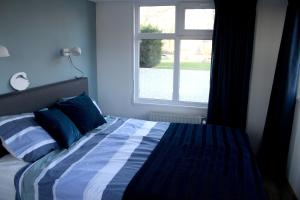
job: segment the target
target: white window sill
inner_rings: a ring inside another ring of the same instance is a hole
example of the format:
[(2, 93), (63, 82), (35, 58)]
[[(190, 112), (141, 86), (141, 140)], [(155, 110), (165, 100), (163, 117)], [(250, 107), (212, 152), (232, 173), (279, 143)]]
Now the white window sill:
[(133, 101), (133, 105), (139, 105), (160, 106), (164, 106), (178, 108), (183, 108), (196, 109), (207, 110), (208, 106), (208, 103), (203, 103), (187, 102), (181, 101), (175, 102), (177, 101), (166, 100), (150, 99), (138, 98)]

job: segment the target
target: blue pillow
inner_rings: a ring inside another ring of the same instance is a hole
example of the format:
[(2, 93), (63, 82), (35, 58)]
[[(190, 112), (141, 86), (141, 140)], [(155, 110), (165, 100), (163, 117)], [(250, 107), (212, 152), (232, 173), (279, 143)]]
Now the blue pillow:
[(27, 162), (33, 162), (37, 160), (50, 152), (55, 149), (59, 148), (59, 147), (55, 140), (35, 121), (33, 113), (27, 113), (23, 114), (11, 116), (0, 117), (0, 136), (3, 146), (10, 154), (19, 159), (22, 159)]
[(55, 108), (56, 107), (65, 113), (75, 124), (78, 128), (82, 134), (84, 134), (92, 130), (105, 123), (106, 123), (106, 121), (91, 99), (87, 95), (83, 94), (71, 99), (70, 99), (66, 101), (59, 101), (55, 104)]
[(54, 108), (50, 108), (52, 109), (41, 111), (35, 112), (35, 117), (37, 121), (44, 129), (48, 131), (51, 135), (57, 142), (62, 148), (67, 148), (71, 145), (81, 137), (81, 135), (79, 131), (72, 121), (62, 112), (58, 109)]
[[(57, 101), (58, 102), (63, 102), (74, 98), (78, 96), (73, 96), (71, 97), (65, 97)], [(99, 106), (95, 100), (91, 98), (91, 99), (95, 106), (97, 108), (101, 115), (102, 115), (102, 112)], [(85, 94), (84, 92), (83, 94)]]

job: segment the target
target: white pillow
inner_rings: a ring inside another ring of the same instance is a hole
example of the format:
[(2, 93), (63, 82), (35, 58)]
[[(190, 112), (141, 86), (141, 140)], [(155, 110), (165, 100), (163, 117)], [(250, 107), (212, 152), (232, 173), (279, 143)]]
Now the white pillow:
[(98, 110), (99, 110), (100, 114), (102, 114), (102, 112), (99, 106), (96, 101), (92, 99), (92, 101)]

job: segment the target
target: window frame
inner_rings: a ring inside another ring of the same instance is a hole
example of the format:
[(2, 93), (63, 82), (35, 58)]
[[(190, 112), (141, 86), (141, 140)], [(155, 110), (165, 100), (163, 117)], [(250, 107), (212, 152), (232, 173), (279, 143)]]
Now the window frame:
[[(134, 8), (134, 32), (133, 36), (134, 46), (134, 77), (133, 81), (134, 85), (134, 89), (133, 102), (136, 104), (144, 104), (165, 105), (186, 107), (207, 108), (209, 103), (201, 102), (181, 101), (179, 97), (180, 77), (180, 46), (181, 40), (212, 40), (213, 30), (198, 30), (184, 29), (185, 17), (185, 9), (215, 9), (213, 2), (179, 2), (175, 3), (161, 2), (149, 2), (147, 3), (135, 3)], [(139, 97), (139, 83), (140, 79), (139, 74), (139, 63), (140, 55), (139, 42), (143, 39), (153, 39), (170, 40), (174, 40), (174, 57), (173, 80), (173, 92), (171, 100), (167, 100), (151, 98), (145, 98)], [(175, 33), (140, 33), (140, 8), (146, 6), (175, 6)]]

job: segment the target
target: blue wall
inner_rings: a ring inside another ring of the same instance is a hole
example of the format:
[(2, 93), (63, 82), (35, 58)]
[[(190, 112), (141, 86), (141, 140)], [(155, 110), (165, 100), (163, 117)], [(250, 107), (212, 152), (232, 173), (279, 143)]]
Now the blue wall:
[(67, 59), (59, 55), (60, 49), (68, 47), (78, 46), (82, 48), (82, 56), (74, 58), (75, 64), (79, 65), (89, 79), (90, 95), (95, 98), (97, 90), (96, 85), (96, 7), (95, 3), (84, 0), (0, 0), (0, 45), (6, 46), (9, 50), (11, 56), (6, 58), (0, 58), (0, 94), (7, 93), (12, 91), (8, 83), (11, 75), (17, 72), (22, 71), (26, 72), (31, 82), (31, 87), (33, 87), (70, 79), (79, 74), (71, 66)]

